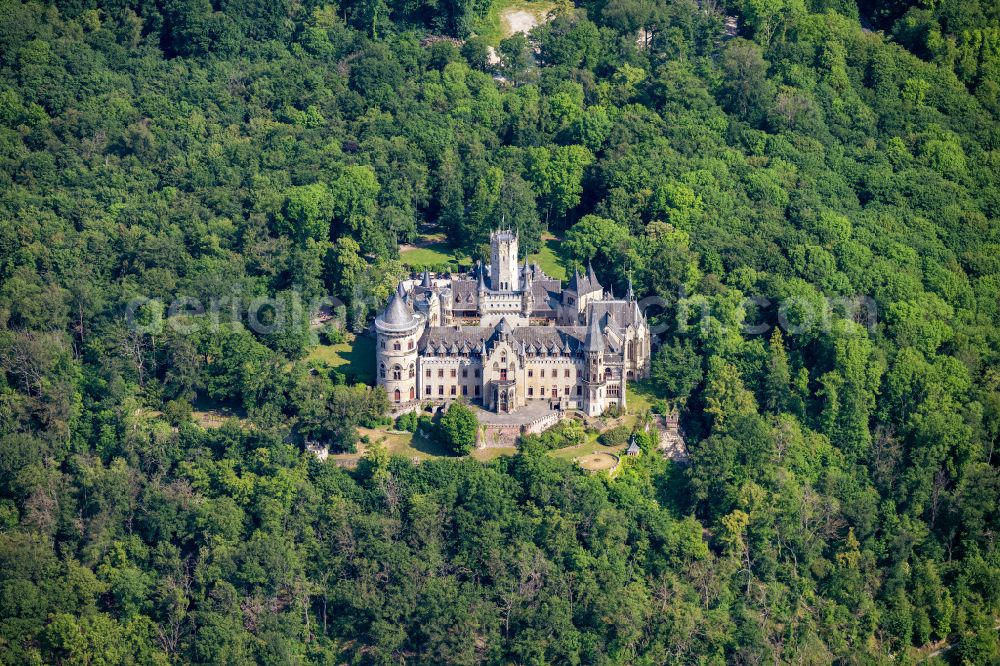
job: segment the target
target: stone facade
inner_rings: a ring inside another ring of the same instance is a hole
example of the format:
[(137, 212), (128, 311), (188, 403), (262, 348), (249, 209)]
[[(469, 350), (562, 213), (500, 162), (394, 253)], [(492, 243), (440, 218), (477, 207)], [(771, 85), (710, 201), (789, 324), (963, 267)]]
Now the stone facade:
[(617, 299), (602, 288), (591, 266), (585, 276), (576, 272), (567, 286), (544, 274), (536, 264), (518, 265), (518, 238), (512, 231), (502, 230), (491, 234), (491, 264), (461, 276), (435, 277), (426, 272), (420, 278), (402, 281), (375, 323), (378, 384), (384, 387), (391, 402), (399, 406), (416, 401), (446, 402), (462, 398), (499, 413), (512, 413), (527, 404), (545, 400), (553, 410), (580, 410), (589, 416), (601, 415), (610, 405), (625, 406), (626, 381), (648, 376), (650, 361), (650, 330), (630, 286), (625, 298)]

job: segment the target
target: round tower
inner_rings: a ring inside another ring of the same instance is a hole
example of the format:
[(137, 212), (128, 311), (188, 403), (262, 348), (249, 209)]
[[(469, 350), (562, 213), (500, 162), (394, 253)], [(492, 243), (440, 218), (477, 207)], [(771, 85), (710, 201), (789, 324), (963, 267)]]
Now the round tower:
[(375, 321), (376, 333), (376, 365), (377, 383), (385, 389), (391, 403), (396, 404), (404, 403), (418, 398), (417, 387), (417, 342), (424, 328), (424, 319), (412, 311), (398, 290), (391, 298), (384, 311), (377, 316)]

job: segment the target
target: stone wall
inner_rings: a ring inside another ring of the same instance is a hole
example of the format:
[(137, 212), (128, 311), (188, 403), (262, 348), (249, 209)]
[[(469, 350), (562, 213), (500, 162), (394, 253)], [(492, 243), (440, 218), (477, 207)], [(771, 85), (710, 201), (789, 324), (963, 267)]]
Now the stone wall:
[(516, 424), (481, 423), (477, 437), (477, 448), (495, 448), (516, 446), (521, 434), (537, 434), (555, 425), (566, 415), (562, 411), (553, 411), (526, 423)]
[(516, 445), (521, 433), (522, 426), (517, 424), (481, 424), (478, 434), (477, 443), (477, 448), (488, 448), (511, 447)]

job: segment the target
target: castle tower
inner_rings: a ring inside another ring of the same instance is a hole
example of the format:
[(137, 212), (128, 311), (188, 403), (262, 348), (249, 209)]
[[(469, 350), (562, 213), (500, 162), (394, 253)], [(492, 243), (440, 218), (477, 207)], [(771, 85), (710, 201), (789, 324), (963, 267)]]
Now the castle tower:
[(487, 288), (485, 282), (485, 278), (486, 266), (481, 262), (479, 262), (476, 270), (477, 278), (477, 292), (482, 300), (487, 292)]
[(519, 274), (517, 262), (518, 252), (518, 238), (516, 232), (509, 230), (499, 230), (491, 234), (491, 264), (490, 287), (496, 291), (516, 291), (519, 287)]
[(532, 273), (526, 258), (523, 270), (522, 312), (523, 316), (530, 318), (534, 305), (533, 286)]
[(418, 366), (417, 341), (422, 333), (424, 326), (424, 319), (413, 312), (400, 295), (401, 288), (393, 295), (385, 309), (376, 318), (376, 365), (377, 383), (385, 389), (391, 403), (396, 404), (408, 402), (418, 398), (417, 386)]
[(604, 410), (604, 396), (606, 389), (604, 385), (604, 367), (603, 362), (604, 342), (603, 335), (599, 326), (598, 317), (592, 313), (590, 317), (584, 345), (585, 370), (584, 375), (584, 402), (583, 409), (588, 416), (600, 416)]
[(442, 325), (452, 325), (454, 322), (453, 307), (453, 301), (454, 295), (452, 290), (449, 286), (441, 291), (440, 299), (440, 314)]

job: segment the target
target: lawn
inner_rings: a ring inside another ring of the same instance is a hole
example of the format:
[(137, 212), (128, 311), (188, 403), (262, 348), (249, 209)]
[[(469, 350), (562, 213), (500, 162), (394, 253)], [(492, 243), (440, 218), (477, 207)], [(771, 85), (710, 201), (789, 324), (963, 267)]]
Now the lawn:
[(441, 242), (404, 250), (400, 254), (400, 261), (412, 270), (417, 272), (444, 264), (459, 263), (459, 258), (454, 255), (446, 243)]
[[(436, 458), (455, 457), (445, 448), (438, 443), (418, 434), (391, 431), (385, 426), (376, 429), (358, 427), (359, 436), (366, 436), (372, 441), (380, 441), (390, 454), (423, 461)], [(504, 455), (514, 455), (517, 449), (513, 447), (476, 449), (471, 453), (471, 457), (481, 462), (486, 462)], [(350, 454), (346, 453), (330, 454), (329, 459), (349, 466), (355, 464), (365, 452), (366, 445), (359, 442), (356, 453)]]
[(586, 439), (583, 443), (573, 446), (553, 450), (549, 452), (549, 455), (555, 458), (571, 461), (586, 455), (590, 455), (599, 452), (619, 454), (626, 448), (622, 445), (616, 446), (605, 446), (598, 441), (599, 433), (588, 433)]
[(405, 245), (400, 248), (400, 261), (412, 270), (417, 272), (445, 264), (455, 264), (468, 261), (468, 258), (458, 254), (447, 243), (443, 234), (436, 234), (432, 235), (422, 235), (413, 245)]
[(543, 239), (543, 245), (540, 251), (530, 256), (530, 260), (539, 264), (543, 272), (551, 277), (564, 281), (567, 277), (567, 272), (563, 265), (561, 256), (559, 250), (561, 240), (550, 235), (546, 235)]
[(650, 409), (653, 404), (662, 398), (657, 397), (649, 379), (630, 381), (626, 386), (626, 395), (627, 413), (641, 415)]
[(353, 377), (358, 381), (370, 384), (375, 384), (375, 340), (369, 336), (357, 336), (353, 340), (335, 345), (319, 345), (313, 348), (307, 356), (306, 361), (318, 362), (347, 375), (349, 379)]

